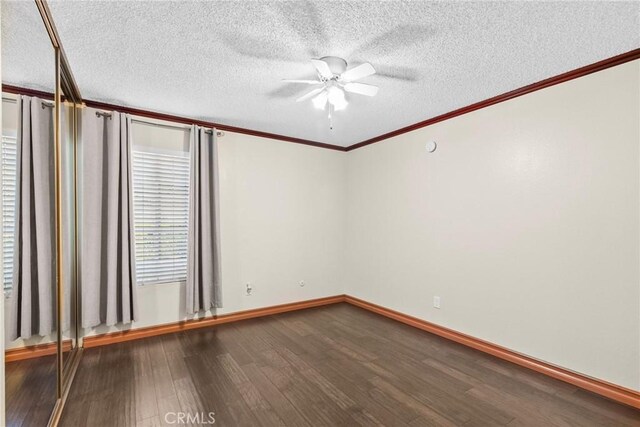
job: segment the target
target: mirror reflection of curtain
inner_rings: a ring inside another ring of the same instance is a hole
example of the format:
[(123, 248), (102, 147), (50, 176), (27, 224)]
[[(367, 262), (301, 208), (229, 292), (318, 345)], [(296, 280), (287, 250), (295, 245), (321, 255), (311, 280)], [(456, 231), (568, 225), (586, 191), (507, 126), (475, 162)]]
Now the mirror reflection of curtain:
[[(10, 296), (10, 309), (6, 317), (6, 331), (9, 339), (28, 338), (34, 335), (45, 336), (52, 334), (56, 328), (56, 287), (55, 194), (53, 106), (36, 97), (19, 96), (17, 100), (18, 120), (16, 144), (16, 178), (15, 225), (13, 268), (13, 280)], [(63, 271), (63, 277), (70, 277), (71, 269), (69, 247), (69, 236), (65, 233), (63, 239), (64, 257), (66, 261)], [(70, 230), (72, 209), (63, 209), (63, 222), (66, 230)], [(63, 331), (69, 328), (69, 310), (63, 317)], [(70, 304), (69, 291), (65, 289), (63, 305)]]
[(136, 308), (135, 242), (133, 232), (133, 202), (131, 180), (131, 121), (130, 116), (113, 111), (106, 116), (91, 108), (84, 108), (82, 113), (81, 130), (81, 208), (81, 250), (82, 268), (81, 275), (82, 327), (91, 327), (103, 324), (130, 323), (135, 320)]
[(34, 335), (46, 336), (55, 331), (56, 280), (55, 271), (56, 244), (55, 239), (55, 185), (54, 164), (53, 109), (38, 98), (20, 96), (17, 101), (18, 107), (18, 124), (16, 144), (16, 171), (15, 236), (13, 278), (10, 308), (7, 329), (9, 339), (28, 338)]
[[(61, 181), (62, 215), (63, 275), (62, 279), (63, 299), (62, 319), (63, 323), (62, 332), (70, 331), (72, 306), (72, 295), (75, 290), (74, 281), (76, 277), (76, 256), (75, 239), (76, 233), (75, 202), (75, 177), (74, 128), (75, 124), (73, 120), (74, 108), (73, 104), (62, 103), (61, 112), (61, 152), (62, 172)], [(69, 336), (65, 335), (63, 340)]]

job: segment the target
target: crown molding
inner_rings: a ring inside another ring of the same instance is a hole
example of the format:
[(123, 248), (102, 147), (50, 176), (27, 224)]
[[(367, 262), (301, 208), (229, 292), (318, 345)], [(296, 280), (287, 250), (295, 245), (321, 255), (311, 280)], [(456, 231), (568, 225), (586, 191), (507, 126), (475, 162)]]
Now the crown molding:
[(640, 58), (640, 47), (631, 51), (564, 73), (543, 80), (505, 93), (458, 109), (390, 132), (377, 136), (353, 145), (346, 147), (346, 151), (350, 151), (419, 129), (484, 108), (506, 101), (552, 86), (632, 61)]
[[(130, 107), (90, 100), (84, 100), (85, 105), (93, 108), (117, 111), (143, 117), (185, 124), (193, 124), (217, 129), (223, 131), (248, 135), (338, 151), (347, 152), (416, 130), (512, 99), (546, 88), (581, 77), (638, 59), (640, 59), (640, 47), (631, 51), (564, 73), (543, 80), (505, 93), (455, 110), (366, 140), (346, 147), (294, 137), (227, 125)], [(5, 92), (22, 95), (35, 96), (46, 99), (53, 99), (53, 94), (47, 92), (10, 85), (3, 84), (1, 89)]]
[[(83, 104), (88, 107), (104, 110), (112, 110), (137, 116), (142, 117), (190, 125), (197, 125), (209, 128), (214, 128), (221, 131), (248, 135), (310, 146), (338, 151), (347, 151), (345, 147), (304, 139), (239, 127), (168, 114), (145, 110), (137, 108), (91, 100), (83, 100)], [(6, 84), (2, 84), (2, 91), (8, 93), (19, 95), (32, 96), (50, 100), (54, 99), (54, 95), (49, 92)]]

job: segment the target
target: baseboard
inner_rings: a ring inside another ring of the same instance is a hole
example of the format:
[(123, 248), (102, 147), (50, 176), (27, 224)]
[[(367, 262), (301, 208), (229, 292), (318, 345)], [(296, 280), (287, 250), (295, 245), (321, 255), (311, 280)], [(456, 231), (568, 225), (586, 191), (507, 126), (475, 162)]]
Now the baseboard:
[(231, 322), (266, 316), (338, 303), (346, 301), (344, 295), (334, 296), (255, 309), (220, 315), (142, 328), (132, 329), (92, 336), (88, 336), (84, 337), (84, 348), (94, 347), (149, 337), (172, 333), (187, 330), (208, 327)]
[(348, 295), (344, 299), (347, 303), (420, 329), (483, 352), (538, 372), (624, 404), (640, 409), (640, 393), (636, 391), (563, 368), (525, 355), (495, 344), (434, 324)]
[[(23, 360), (56, 354), (56, 342), (40, 344), (5, 350), (5, 363)], [(65, 340), (63, 343), (63, 351), (67, 351), (71, 349), (72, 344), (71, 340)]]

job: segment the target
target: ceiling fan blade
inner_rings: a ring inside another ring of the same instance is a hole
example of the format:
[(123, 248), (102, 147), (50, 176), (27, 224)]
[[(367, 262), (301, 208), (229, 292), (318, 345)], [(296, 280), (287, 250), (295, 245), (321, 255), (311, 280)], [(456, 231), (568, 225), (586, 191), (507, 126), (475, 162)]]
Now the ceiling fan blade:
[(324, 87), (320, 88), (318, 88), (311, 91), (302, 96), (297, 99), (296, 98), (296, 102), (300, 102), (308, 99), (318, 94), (324, 90)]
[(307, 80), (287, 79), (282, 79), (283, 82), (292, 83), (311, 84), (321, 84), (323, 83), (317, 80)]
[(346, 71), (339, 76), (342, 80), (350, 82), (375, 74), (376, 71), (370, 63), (364, 63)]
[(348, 83), (344, 85), (344, 90), (348, 92), (353, 93), (369, 96), (375, 96), (377, 93), (379, 88), (376, 86), (367, 84), (357, 83)]
[(326, 79), (329, 79), (333, 77), (333, 74), (330, 69), (327, 63), (324, 61), (316, 59), (311, 59), (312, 64), (313, 64), (320, 76)]

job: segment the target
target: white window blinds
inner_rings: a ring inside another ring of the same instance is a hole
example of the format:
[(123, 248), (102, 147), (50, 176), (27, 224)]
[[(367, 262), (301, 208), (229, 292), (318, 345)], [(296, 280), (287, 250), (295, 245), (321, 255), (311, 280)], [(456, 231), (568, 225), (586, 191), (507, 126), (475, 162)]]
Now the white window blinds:
[(133, 156), (134, 219), (135, 233), (137, 282), (141, 285), (149, 284), (186, 281), (189, 177), (189, 152), (168, 150), (151, 150), (145, 146), (143, 151), (134, 147)]
[(2, 245), (1, 249), (2, 271), (2, 281), (4, 290), (8, 291), (12, 288), (13, 268), (13, 260), (15, 232), (15, 213), (16, 191), (16, 137), (2, 136), (1, 148), (0, 189), (2, 200), (1, 209), (2, 207)]

